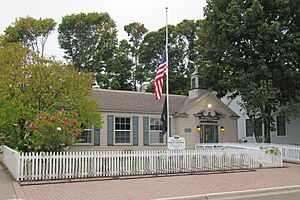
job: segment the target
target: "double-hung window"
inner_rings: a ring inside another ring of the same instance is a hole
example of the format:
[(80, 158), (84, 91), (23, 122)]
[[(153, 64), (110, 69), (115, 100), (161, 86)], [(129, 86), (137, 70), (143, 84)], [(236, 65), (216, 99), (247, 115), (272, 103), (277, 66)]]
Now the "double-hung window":
[(131, 122), (131, 118), (129, 117), (115, 117), (115, 143), (118, 144), (130, 144), (131, 126), (130, 127)]
[(92, 129), (84, 129), (80, 136), (77, 136), (76, 139), (76, 143), (82, 144), (81, 143), (85, 144), (89, 144), (93, 141), (91, 141), (92, 135)]
[(150, 144), (165, 144), (166, 140), (166, 134), (163, 135), (162, 132), (162, 122), (157, 118), (150, 118)]

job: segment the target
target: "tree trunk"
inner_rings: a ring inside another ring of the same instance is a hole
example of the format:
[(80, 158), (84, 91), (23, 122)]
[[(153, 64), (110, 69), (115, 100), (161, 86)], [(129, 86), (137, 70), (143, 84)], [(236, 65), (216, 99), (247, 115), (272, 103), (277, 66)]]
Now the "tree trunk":
[(272, 112), (271, 106), (267, 105), (265, 105), (265, 112), (264, 114), (266, 115), (264, 119), (264, 139), (265, 137), (264, 142), (267, 143), (271, 143), (270, 133), (271, 117), (271, 110)]

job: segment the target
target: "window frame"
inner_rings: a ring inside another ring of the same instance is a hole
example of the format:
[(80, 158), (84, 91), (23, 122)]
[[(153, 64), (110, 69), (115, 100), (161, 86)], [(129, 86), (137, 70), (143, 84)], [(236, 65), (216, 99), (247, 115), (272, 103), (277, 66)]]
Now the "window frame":
[[(157, 143), (151, 142), (151, 133), (158, 132), (162, 133), (162, 122), (161, 122), (159, 117), (149, 117), (149, 145), (154, 145), (163, 146), (167, 145), (167, 133), (165, 133), (165, 135), (163, 137), (164, 142), (160, 143)], [(161, 125), (161, 130), (151, 130), (151, 119), (160, 121)]]
[(90, 133), (90, 142), (77, 142), (77, 138), (81, 136), (76, 136), (74, 137), (75, 141), (75, 145), (93, 145), (94, 141), (93, 142), (94, 128), (85, 128), (87, 129), (83, 129), (83, 131), (90, 131), (91, 135)]
[[(283, 116), (278, 115), (277, 117), (276, 115), (276, 136), (279, 137), (287, 137), (287, 127), (286, 118)], [(285, 135), (278, 135), (279, 131), (278, 126), (278, 118), (281, 117), (284, 119), (284, 129)]]
[[(245, 131), (246, 135), (244, 136), (251, 138), (249, 137), (254, 137), (253, 129), (251, 121), (251, 119), (247, 118), (249, 119), (245, 119)], [(247, 133), (250, 131), (251, 133), (251, 135), (247, 135)], [(250, 126), (249, 124), (250, 122)], [(248, 129), (249, 131), (247, 131)]]
[[(258, 127), (256, 123), (259, 122), (260, 127), (259, 125), (260, 135), (259, 133), (258, 137), (262, 137), (264, 136), (263, 131), (263, 129), (262, 124), (263, 126), (262, 120), (261, 118), (257, 118), (253, 119), (255, 120), (254, 128), (253, 125), (251, 122), (251, 119), (249, 118), (247, 118), (249, 119), (245, 119), (245, 125), (246, 137), (251, 138), (251, 137), (255, 137), (255, 136), (254, 132), (257, 127)], [(249, 128), (249, 124), (247, 127), (247, 121), (247, 120), (250, 121), (250, 127), (252, 132), (252, 135), (251, 136), (247, 136), (247, 128), (248, 126)]]
[[(118, 145), (132, 145), (133, 139), (132, 133), (133, 131), (133, 126), (132, 122), (133, 124), (132, 116), (116, 116), (114, 117), (113, 132), (113, 144), (117, 146)], [(129, 121), (130, 128), (129, 130), (123, 129), (125, 130), (119, 129), (117, 131), (116, 126), (116, 119), (118, 118), (129, 118), (130, 122)], [(118, 132), (119, 131), (129, 131), (129, 143), (120, 143), (116, 142), (116, 132)]]

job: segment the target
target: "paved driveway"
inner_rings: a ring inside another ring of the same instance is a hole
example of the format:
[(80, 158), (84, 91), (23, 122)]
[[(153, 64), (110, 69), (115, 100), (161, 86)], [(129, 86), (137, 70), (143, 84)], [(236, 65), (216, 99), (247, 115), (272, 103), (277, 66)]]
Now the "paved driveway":
[(98, 181), (77, 182), (53, 184), (22, 186), (15, 182), (13, 184), (18, 197), (24, 199), (36, 200), (51, 199), (65, 200), (86, 199), (121, 200), (128, 200), (135, 199), (142, 200), (163, 198), (185, 196), (206, 194), (211, 193), (235, 191), (287, 186), (300, 185), (300, 165), (292, 164), (285, 164), (285, 168), (260, 169), (256, 171), (248, 172), (229, 173), (209, 174), (185, 175), (180, 176), (160, 177), (150, 178), (128, 179)]

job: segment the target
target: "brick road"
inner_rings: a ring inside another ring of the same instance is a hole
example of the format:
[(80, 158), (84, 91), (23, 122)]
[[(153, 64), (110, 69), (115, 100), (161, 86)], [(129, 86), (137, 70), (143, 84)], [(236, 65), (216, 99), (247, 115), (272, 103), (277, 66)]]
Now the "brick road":
[(35, 200), (39, 200), (48, 199), (52, 200), (56, 199), (60, 200), (91, 199), (116, 200), (128, 200), (135, 199), (142, 200), (193, 195), (197, 195), (220, 192), (238, 191), (262, 188), (266, 188), (286, 186), (300, 185), (300, 165), (292, 164), (285, 164), (285, 168), (259, 169), (257, 171), (247, 172), (209, 174), (191, 175), (149, 178), (129, 179), (112, 180), (64, 183), (39, 185), (31, 185), (21, 186), (15, 182), (13, 184), (18, 197), (22, 199)]

